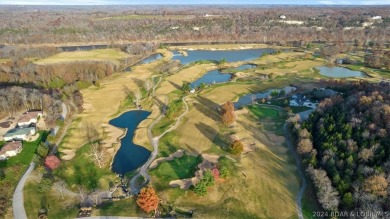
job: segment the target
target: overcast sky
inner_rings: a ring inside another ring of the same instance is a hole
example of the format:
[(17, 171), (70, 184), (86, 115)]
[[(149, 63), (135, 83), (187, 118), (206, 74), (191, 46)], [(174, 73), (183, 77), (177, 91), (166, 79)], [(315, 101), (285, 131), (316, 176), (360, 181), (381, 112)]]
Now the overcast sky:
[(271, 1), (267, 0), (0, 0), (0, 4), (9, 5), (7, 4), (16, 5), (121, 5), (144, 4), (283, 4), (306, 5), (332, 5), (336, 4), (341, 5), (390, 5), (390, 0), (275, 0)]

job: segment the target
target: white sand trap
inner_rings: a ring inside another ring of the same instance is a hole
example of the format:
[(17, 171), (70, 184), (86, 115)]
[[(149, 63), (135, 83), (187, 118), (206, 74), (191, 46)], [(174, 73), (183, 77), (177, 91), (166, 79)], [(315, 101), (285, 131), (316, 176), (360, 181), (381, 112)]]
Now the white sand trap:
[(65, 155), (60, 158), (63, 160), (67, 160), (65, 161), (70, 160), (77, 154), (75, 154), (75, 150), (73, 149), (67, 149), (63, 150), (60, 152), (65, 153)]
[(155, 168), (161, 163), (165, 161), (171, 161), (175, 158), (179, 158), (183, 156), (185, 151), (180, 149), (169, 156), (167, 157), (162, 157), (154, 160), (149, 167), (149, 169), (153, 169)]

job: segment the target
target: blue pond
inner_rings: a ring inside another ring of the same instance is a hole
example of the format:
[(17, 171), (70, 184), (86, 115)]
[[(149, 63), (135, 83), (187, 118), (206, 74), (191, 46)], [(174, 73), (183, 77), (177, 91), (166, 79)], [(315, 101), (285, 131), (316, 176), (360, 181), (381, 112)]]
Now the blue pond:
[(121, 139), (121, 146), (115, 155), (114, 160), (112, 165), (112, 169), (114, 172), (122, 175), (126, 173), (136, 169), (146, 162), (149, 157), (151, 153), (150, 151), (141, 146), (134, 144), (132, 140), (136, 129), (140, 122), (147, 118), (151, 113), (147, 111), (137, 110), (126, 112), (120, 116), (112, 120), (108, 123), (119, 128), (127, 128), (127, 132), (125, 137)]
[(140, 61), (141, 64), (147, 64), (160, 59), (163, 57), (162, 54), (158, 53), (156, 54), (154, 54)]
[(210, 84), (226, 82), (230, 80), (231, 76), (231, 74), (225, 73), (221, 73), (220, 70), (213, 70), (208, 72), (200, 78), (190, 84), (190, 85), (192, 88), (196, 88), (198, 86), (202, 83)]
[(320, 70), (320, 74), (328, 77), (339, 78), (360, 77), (365, 77), (365, 74), (359, 71), (354, 71), (346, 68), (340, 67), (327, 67), (323, 66), (321, 67), (317, 67), (318, 70)]
[(218, 61), (224, 59), (228, 62), (245, 61), (249, 61), (258, 58), (265, 53), (272, 53), (275, 51), (271, 49), (247, 49), (243, 50), (224, 50), (220, 51), (206, 50), (192, 50), (194, 51), (186, 50), (188, 55), (185, 56), (177, 51), (173, 51), (173, 60), (179, 60), (182, 64), (186, 64), (202, 60), (211, 60)]

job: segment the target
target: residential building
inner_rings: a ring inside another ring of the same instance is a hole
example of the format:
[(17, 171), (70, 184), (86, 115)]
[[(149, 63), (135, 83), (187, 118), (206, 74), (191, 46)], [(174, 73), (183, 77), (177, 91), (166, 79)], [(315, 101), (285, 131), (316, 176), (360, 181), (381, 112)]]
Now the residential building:
[(15, 156), (19, 153), (21, 152), (22, 148), (22, 142), (18, 141), (14, 141), (12, 142), (8, 142), (1, 148), (0, 153), (0, 160), (5, 160), (9, 157), (11, 157)]
[(27, 127), (23, 128), (17, 128), (9, 130), (3, 137), (4, 139), (4, 141), (21, 140), (25, 140), (29, 137), (36, 134), (36, 128), (34, 127)]
[(42, 112), (40, 111), (34, 111), (30, 112), (27, 112), (21, 116), (19, 120), (18, 121), (18, 126), (21, 127), (27, 127), (31, 125), (32, 124), (36, 124), (38, 120), (38, 117), (42, 116)]

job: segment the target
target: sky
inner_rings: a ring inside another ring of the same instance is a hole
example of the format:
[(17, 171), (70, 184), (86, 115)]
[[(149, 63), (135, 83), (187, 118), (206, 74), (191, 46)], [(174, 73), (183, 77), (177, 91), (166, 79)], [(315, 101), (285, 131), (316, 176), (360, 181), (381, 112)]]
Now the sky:
[(297, 5), (390, 5), (390, 0), (275, 0), (271, 1), (267, 0), (0, 0), (0, 4), (7, 5), (126, 5), (149, 4), (181, 4), (179, 5), (188, 4), (274, 4)]

